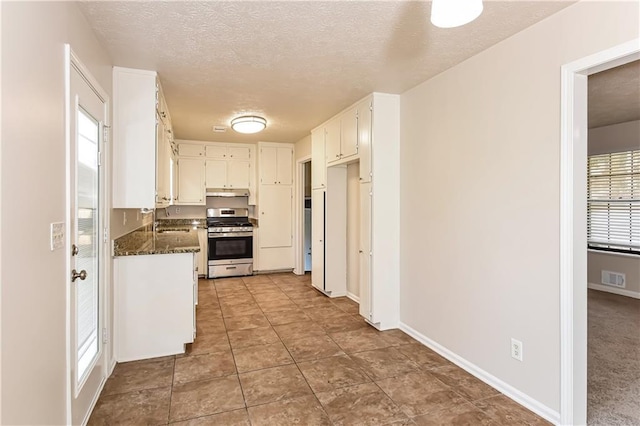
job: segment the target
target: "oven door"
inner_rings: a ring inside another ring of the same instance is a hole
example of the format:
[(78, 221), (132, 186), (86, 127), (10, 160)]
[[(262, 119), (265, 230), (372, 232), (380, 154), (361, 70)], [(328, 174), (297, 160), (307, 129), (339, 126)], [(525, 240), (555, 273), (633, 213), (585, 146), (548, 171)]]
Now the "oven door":
[(219, 233), (210, 233), (208, 235), (208, 260), (212, 261), (229, 260), (252, 259), (253, 255), (253, 234), (249, 232)]

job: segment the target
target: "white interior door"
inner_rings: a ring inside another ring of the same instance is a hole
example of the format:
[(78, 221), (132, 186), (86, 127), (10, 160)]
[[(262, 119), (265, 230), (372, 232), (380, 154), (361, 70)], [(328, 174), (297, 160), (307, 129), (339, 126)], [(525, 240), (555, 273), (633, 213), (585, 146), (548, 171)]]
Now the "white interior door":
[(100, 154), (103, 142), (103, 128), (106, 117), (106, 101), (88, 81), (80, 66), (72, 61), (70, 69), (69, 130), (69, 209), (70, 272), (69, 336), (70, 350), (70, 419), (73, 424), (80, 424), (85, 421), (94, 403), (106, 374), (105, 355), (101, 336), (104, 323), (104, 296), (102, 278), (103, 266), (101, 261), (102, 249), (101, 242), (102, 216), (102, 174), (100, 168)]

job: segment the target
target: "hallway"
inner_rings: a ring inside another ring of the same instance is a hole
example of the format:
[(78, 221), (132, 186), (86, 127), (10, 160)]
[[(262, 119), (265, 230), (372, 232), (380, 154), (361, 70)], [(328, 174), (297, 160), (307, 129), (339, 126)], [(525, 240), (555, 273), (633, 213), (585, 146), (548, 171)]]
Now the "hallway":
[(499, 393), (398, 330), (380, 332), (366, 324), (358, 314), (358, 304), (346, 298), (328, 299), (310, 286), (310, 275), (274, 274), (229, 279), (200, 280), (197, 314), (197, 338), (184, 355), (118, 364), (105, 386), (89, 421), (90, 425), (126, 424), (243, 425), (333, 425), (368, 424), (375, 425), (516, 424), (541, 425), (549, 423)]

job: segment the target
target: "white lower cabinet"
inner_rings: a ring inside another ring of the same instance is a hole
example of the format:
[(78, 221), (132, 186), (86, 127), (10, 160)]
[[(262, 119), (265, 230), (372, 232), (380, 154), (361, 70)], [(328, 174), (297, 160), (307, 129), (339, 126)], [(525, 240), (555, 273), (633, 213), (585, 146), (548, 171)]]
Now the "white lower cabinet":
[(117, 362), (123, 362), (184, 353), (185, 344), (193, 342), (195, 330), (195, 304), (194, 296), (197, 292), (197, 277), (194, 265), (195, 260), (194, 253), (177, 253), (118, 257), (114, 258), (114, 285), (115, 357)]
[(359, 310), (359, 314), (371, 322), (373, 319), (371, 301), (371, 206), (371, 183), (360, 183), (360, 231), (359, 254), (359, 274), (360, 288)]

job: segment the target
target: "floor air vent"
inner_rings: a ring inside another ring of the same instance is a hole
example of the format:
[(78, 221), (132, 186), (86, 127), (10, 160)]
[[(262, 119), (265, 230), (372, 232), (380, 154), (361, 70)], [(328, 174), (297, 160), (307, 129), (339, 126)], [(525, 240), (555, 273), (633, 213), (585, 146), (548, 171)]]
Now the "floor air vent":
[(625, 281), (626, 277), (625, 274), (614, 272), (602, 270), (601, 273), (601, 278), (602, 284), (623, 288), (625, 287)]

